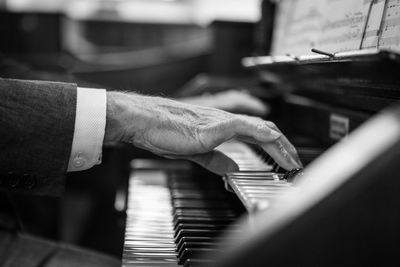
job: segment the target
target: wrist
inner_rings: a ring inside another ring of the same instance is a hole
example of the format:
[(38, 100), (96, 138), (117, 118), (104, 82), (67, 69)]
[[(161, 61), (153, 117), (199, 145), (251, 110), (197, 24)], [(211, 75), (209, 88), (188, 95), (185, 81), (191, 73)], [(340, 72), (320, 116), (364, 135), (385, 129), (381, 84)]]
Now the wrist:
[(152, 101), (148, 101), (149, 97), (139, 95), (134, 93), (112, 92), (107, 92), (107, 103), (106, 126), (104, 141), (104, 143), (109, 142), (127, 142), (132, 143), (134, 138), (141, 133), (144, 129), (148, 127), (151, 122), (152, 118), (156, 112), (156, 108), (152, 105)]
[(123, 130), (121, 120), (122, 113), (124, 112), (122, 107), (123, 99), (123, 93), (115, 92), (107, 92), (107, 98), (106, 121), (106, 125), (105, 130), (104, 143), (117, 142), (122, 140), (122, 136)]

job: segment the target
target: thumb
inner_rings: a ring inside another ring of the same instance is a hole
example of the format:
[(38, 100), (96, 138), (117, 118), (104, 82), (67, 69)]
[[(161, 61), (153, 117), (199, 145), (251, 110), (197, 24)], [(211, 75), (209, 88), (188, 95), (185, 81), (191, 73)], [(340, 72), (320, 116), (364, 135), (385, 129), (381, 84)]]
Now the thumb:
[(188, 157), (188, 159), (200, 165), (210, 171), (214, 173), (222, 176), (227, 173), (232, 172), (238, 171), (239, 169), (238, 165), (230, 158), (222, 152), (215, 150), (202, 154), (198, 154)]

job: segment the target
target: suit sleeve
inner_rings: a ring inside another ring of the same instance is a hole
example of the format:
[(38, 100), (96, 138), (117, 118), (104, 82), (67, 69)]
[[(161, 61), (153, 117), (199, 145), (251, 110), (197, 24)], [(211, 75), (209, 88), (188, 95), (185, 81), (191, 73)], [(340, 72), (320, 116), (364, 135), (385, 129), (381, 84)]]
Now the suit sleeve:
[(75, 84), (51, 82), (4, 79), (0, 79), (0, 190), (5, 190), (13, 192), (28, 192), (41, 195), (60, 195), (64, 190), (65, 179), (74, 133), (77, 88)]

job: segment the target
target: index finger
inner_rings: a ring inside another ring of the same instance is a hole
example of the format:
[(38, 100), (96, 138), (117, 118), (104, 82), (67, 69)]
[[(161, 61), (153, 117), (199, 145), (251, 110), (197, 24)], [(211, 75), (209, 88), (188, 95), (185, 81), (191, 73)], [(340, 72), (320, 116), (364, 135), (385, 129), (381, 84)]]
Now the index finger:
[[(291, 170), (295, 168), (300, 168), (302, 165), (295, 148), (276, 126), (271, 122), (263, 120), (262, 119), (253, 117), (240, 115), (235, 130), (239, 138), (242, 138), (247, 141), (260, 145), (279, 165), (287, 170)], [(273, 138), (270, 136), (277, 136), (277, 138)]]

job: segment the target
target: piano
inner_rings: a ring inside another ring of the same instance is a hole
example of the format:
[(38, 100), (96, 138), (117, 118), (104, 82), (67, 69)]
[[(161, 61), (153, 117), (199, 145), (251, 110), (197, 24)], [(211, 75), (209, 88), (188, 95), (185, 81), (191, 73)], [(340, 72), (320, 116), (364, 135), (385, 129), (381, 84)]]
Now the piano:
[[(272, 39), (272, 50), (267, 54), (243, 58), (243, 66), (256, 72), (260, 90), (283, 92), (280, 98), (266, 101), (278, 101), (272, 118), (295, 145), (304, 164), (304, 169), (284, 171), (264, 152), (255, 146), (232, 140), (217, 148), (237, 162), (240, 170), (220, 177), (185, 161), (158, 159), (132, 159), (127, 204), (127, 214), (122, 266), (361, 266), (398, 265), (400, 248), (400, 102), (400, 80), (398, 74), (400, 67), (400, 55), (396, 51), (400, 34), (400, 24), (392, 18), (398, 14), (392, 10), (400, 10), (400, 4), (395, 0), (380, 1), (350, 0), (324, 1), (286, 0), (270, 2), (265, 0), (262, 6), (264, 15), (261, 21), (264, 40)], [(271, 30), (266, 25), (273, 26), (273, 36), (266, 37)], [(268, 15), (275, 9), (275, 20)]]

